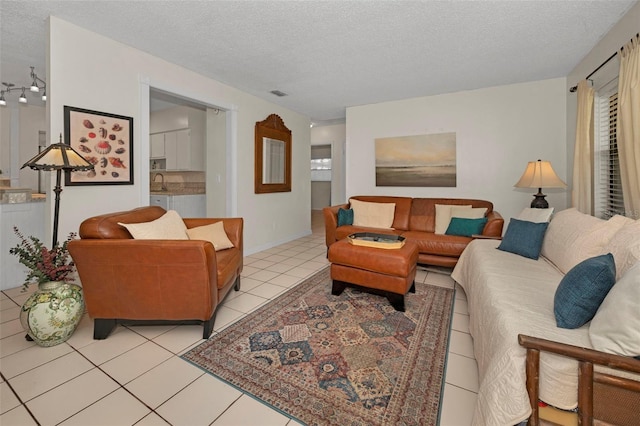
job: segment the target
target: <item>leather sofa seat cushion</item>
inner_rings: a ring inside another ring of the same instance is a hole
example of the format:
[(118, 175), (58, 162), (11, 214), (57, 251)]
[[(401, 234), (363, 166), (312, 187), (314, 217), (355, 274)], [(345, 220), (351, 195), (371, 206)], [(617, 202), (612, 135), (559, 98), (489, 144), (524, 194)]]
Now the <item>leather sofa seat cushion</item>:
[(420, 253), (429, 254), (459, 257), (468, 244), (472, 239), (468, 237), (448, 235), (431, 234), (429, 238), (425, 240), (423, 232), (411, 231), (402, 232), (403, 237), (416, 243)]

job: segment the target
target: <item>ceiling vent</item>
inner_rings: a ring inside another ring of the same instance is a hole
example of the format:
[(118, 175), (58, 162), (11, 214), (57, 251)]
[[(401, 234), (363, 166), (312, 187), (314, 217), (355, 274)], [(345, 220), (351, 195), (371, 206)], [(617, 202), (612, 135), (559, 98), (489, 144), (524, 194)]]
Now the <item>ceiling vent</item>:
[(277, 90), (273, 90), (269, 93), (271, 93), (279, 97), (283, 97), (288, 95), (287, 94), (281, 91)]

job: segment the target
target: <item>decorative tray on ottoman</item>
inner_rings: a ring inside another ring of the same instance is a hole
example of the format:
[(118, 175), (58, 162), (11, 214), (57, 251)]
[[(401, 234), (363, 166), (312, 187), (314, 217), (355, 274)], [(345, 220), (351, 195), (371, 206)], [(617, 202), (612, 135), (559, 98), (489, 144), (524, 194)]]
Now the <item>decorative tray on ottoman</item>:
[(365, 232), (355, 233), (348, 236), (347, 239), (350, 243), (354, 245), (372, 247), (386, 249), (400, 249), (405, 243), (405, 238), (397, 235), (380, 234)]

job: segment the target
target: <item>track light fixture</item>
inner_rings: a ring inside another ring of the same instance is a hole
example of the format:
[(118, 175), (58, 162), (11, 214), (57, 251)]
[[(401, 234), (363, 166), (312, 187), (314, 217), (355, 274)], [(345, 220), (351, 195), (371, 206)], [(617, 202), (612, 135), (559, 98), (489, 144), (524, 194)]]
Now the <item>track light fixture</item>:
[[(21, 90), (21, 94), (18, 99), (18, 102), (25, 104), (28, 102), (25, 92), (27, 88), (26, 86), (22, 86), (18, 87), (14, 83), (2, 82), (3, 87), (0, 91), (0, 106), (6, 106), (7, 104), (5, 97), (5, 94), (8, 94), (13, 91)], [(30, 87), (30, 91), (35, 93), (39, 93), (41, 87), (43, 91), (42, 98), (43, 102), (47, 100), (46, 91), (46, 82), (37, 76), (34, 70), (34, 67), (30, 67), (31, 69), (30, 75), (32, 82)], [(40, 87), (38, 83), (42, 84)]]

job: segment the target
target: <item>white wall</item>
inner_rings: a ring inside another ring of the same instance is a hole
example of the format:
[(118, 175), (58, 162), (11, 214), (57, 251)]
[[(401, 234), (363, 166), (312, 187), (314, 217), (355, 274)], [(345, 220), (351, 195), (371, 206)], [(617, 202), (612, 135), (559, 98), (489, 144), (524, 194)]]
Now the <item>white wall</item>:
[(346, 124), (334, 124), (336, 125), (316, 126), (311, 129), (311, 145), (325, 145), (330, 144), (332, 147), (332, 172), (331, 195), (331, 205), (336, 205), (346, 202), (345, 165)]
[[(148, 132), (148, 117), (143, 117), (141, 111), (148, 110), (148, 84), (175, 88), (183, 93), (192, 93), (194, 99), (206, 98), (235, 111), (235, 128), (230, 131), (236, 144), (225, 154), (235, 159), (230, 177), (233, 181), (230, 186), (238, 190), (232, 197), (234, 203), (230, 210), (236, 215), (244, 217), (244, 235), (245, 253), (249, 254), (282, 241), (287, 241), (310, 233), (310, 171), (308, 166), (310, 138), (309, 118), (195, 73), (51, 16), (49, 24), (48, 87), (51, 135), (63, 132), (63, 105), (134, 117), (134, 185), (90, 186), (73, 186), (64, 188), (62, 195), (59, 235), (64, 236), (70, 231), (76, 230), (83, 219), (94, 215), (148, 205), (149, 187), (148, 134), (142, 131), (145, 125)], [(253, 172), (254, 168), (254, 125), (273, 113), (278, 114), (292, 131), (293, 143), (292, 192), (277, 194), (254, 194)]]
[[(634, 35), (640, 31), (640, 2), (633, 6), (622, 18), (581, 61), (570, 73), (567, 78), (565, 91), (567, 110), (566, 114), (567, 120), (567, 136), (566, 140), (567, 148), (567, 163), (568, 177), (567, 204), (571, 206), (571, 192), (575, 138), (575, 132), (577, 108), (577, 93), (572, 93), (568, 90), (577, 84), (580, 80), (584, 79), (629, 41)], [(619, 71), (619, 57), (617, 55), (612, 61)]]
[[(421, 197), (440, 197), (485, 199), (493, 202), (494, 208), (504, 216), (506, 222), (530, 204), (536, 190), (513, 188), (529, 161), (540, 159), (551, 161), (555, 171), (562, 180), (566, 179), (566, 113), (565, 78), (518, 84), (348, 108), (346, 118), (346, 195), (391, 195)], [(456, 132), (457, 170), (457, 188), (407, 187), (375, 187), (375, 153), (374, 142), (376, 138), (440, 133)], [(566, 206), (564, 190), (543, 190), (550, 205), (563, 210)]]

